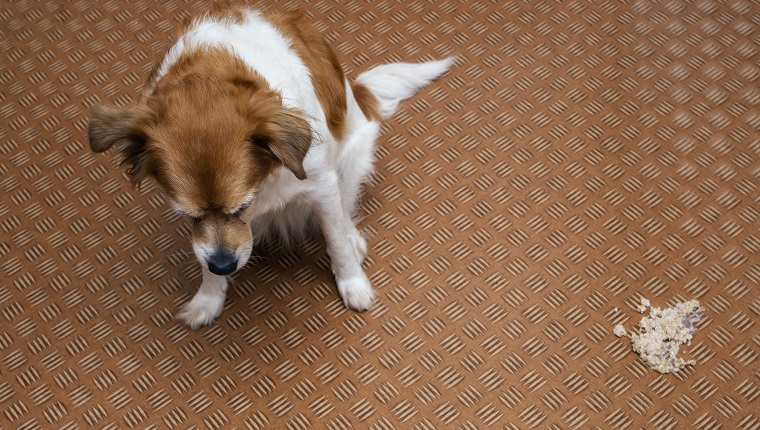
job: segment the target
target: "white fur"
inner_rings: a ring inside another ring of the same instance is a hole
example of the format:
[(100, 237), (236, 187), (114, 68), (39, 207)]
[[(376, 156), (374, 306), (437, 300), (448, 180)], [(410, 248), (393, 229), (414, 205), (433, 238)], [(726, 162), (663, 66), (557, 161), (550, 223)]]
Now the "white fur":
[(185, 322), (191, 329), (196, 329), (202, 326), (207, 325), (213, 321), (222, 313), (227, 289), (228, 285), (225, 277), (212, 274), (206, 267), (202, 265), (203, 277), (201, 286), (191, 301), (184, 306), (178, 317)]
[(363, 82), (380, 101), (382, 118), (388, 118), (393, 115), (401, 101), (410, 97), (419, 89), (425, 86), (448, 70), (455, 59), (451, 57), (442, 60), (423, 63), (395, 63), (376, 66), (362, 73), (357, 77), (357, 81)]
[[(372, 171), (374, 142), (380, 129), (379, 122), (368, 120), (361, 111), (347, 81), (347, 127), (343, 141), (336, 141), (329, 131), (325, 115), (312, 84), (309, 71), (290, 45), (289, 39), (269, 23), (257, 11), (247, 11), (242, 24), (210, 19), (195, 22), (170, 50), (160, 66), (157, 81), (166, 74), (173, 63), (185, 52), (204, 47), (225, 47), (240, 58), (267, 81), (271, 87), (281, 93), (285, 106), (298, 108), (304, 112), (316, 139), (303, 162), (308, 179), (300, 181), (288, 170), (281, 168), (265, 179), (253, 200), (253, 213), (249, 221), (255, 241), (260, 241), (274, 230), (288, 242), (315, 219), (325, 238), (339, 292), (346, 306), (361, 311), (370, 309), (376, 295), (360, 265), (367, 255), (367, 244), (352, 219), (362, 183)], [(392, 115), (401, 101), (445, 72), (452, 63), (448, 60), (418, 64), (399, 63), (379, 66), (361, 74), (357, 79), (373, 92), (380, 102), (383, 118)], [(179, 317), (193, 328), (208, 324), (222, 312), (227, 285), (226, 277), (214, 275), (204, 265), (202, 284), (197, 294), (185, 307)]]

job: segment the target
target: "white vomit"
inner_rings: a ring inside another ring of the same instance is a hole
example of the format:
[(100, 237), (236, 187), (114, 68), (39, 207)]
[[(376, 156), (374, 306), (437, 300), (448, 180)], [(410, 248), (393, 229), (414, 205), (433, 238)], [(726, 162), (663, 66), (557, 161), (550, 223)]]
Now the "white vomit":
[[(661, 373), (668, 373), (680, 370), (686, 366), (696, 364), (696, 360), (685, 360), (677, 356), (681, 345), (690, 345), (698, 323), (705, 311), (696, 299), (678, 304), (674, 307), (663, 309), (652, 307), (649, 300), (642, 298), (637, 310), (643, 313), (649, 307), (649, 317), (643, 317), (639, 323), (639, 333), (630, 332), (633, 350), (639, 354), (643, 361), (653, 369)], [(628, 334), (622, 324), (617, 324), (612, 331), (618, 338)]]

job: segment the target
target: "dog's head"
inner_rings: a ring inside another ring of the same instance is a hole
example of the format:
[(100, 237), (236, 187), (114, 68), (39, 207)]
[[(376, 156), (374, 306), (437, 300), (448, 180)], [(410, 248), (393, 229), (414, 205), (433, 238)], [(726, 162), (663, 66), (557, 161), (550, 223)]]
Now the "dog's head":
[(88, 130), (89, 141), (93, 152), (103, 152), (116, 144), (122, 157), (122, 162), (132, 183), (137, 186), (142, 180), (152, 178), (162, 187), (176, 212), (193, 219), (193, 247), (199, 261), (215, 274), (227, 275), (242, 267), (249, 258), (252, 246), (250, 223), (255, 209), (257, 192), (264, 179), (280, 166), (288, 169), (299, 179), (306, 179), (303, 162), (311, 143), (311, 131), (301, 112), (284, 106), (278, 93), (269, 89), (266, 83), (228, 55), (208, 52), (201, 56), (180, 61), (168, 71), (143, 103), (128, 108), (102, 107), (93, 110)]

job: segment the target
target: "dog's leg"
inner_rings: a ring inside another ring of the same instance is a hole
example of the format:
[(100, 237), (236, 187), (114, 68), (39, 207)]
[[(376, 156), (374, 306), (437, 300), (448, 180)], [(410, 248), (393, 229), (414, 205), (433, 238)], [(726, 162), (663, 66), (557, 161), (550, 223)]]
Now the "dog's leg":
[(351, 222), (351, 227), (348, 236), (348, 240), (351, 247), (354, 251), (359, 264), (363, 263), (366, 258), (368, 254), (368, 250), (366, 241), (363, 235), (357, 230), (355, 226)]
[(359, 311), (364, 311), (370, 309), (375, 298), (375, 294), (366, 275), (361, 268), (361, 263), (367, 252), (366, 242), (354, 225), (349, 215), (344, 209), (336, 179), (333, 187), (327, 187), (331, 190), (314, 202), (313, 211), (317, 218), (326, 241), (328, 253), (331, 259), (331, 267), (336, 279), (339, 293), (345, 305), (350, 308)]
[(193, 330), (209, 324), (222, 313), (228, 284), (226, 277), (213, 274), (203, 265), (203, 278), (201, 286), (191, 301), (184, 306), (177, 318), (183, 321)]

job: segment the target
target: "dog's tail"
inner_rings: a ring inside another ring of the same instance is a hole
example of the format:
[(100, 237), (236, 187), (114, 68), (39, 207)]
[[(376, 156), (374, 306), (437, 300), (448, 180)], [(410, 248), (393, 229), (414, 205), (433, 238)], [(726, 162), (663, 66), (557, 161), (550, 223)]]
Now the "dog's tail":
[(447, 71), (454, 61), (454, 56), (442, 60), (419, 63), (394, 63), (376, 66), (362, 73), (357, 77), (355, 82), (364, 86), (374, 95), (379, 106), (380, 116), (384, 119), (393, 115), (401, 101), (408, 98), (421, 88), (427, 85)]

